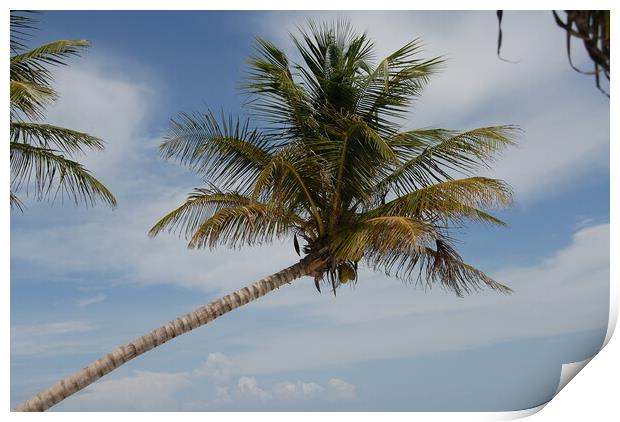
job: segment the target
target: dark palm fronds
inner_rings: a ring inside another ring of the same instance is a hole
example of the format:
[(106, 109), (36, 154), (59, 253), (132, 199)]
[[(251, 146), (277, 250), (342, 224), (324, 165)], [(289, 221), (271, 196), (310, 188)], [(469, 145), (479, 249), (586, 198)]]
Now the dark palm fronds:
[[(554, 9), (552, 13), (556, 24), (566, 32), (566, 47), (569, 64), (575, 71), (583, 74), (595, 76), (596, 87), (609, 98), (609, 93), (601, 87), (601, 73), (610, 81), (610, 10), (565, 10), (565, 19), (564, 21)], [(571, 42), (573, 38), (581, 40), (594, 66), (594, 71), (585, 71), (576, 67), (573, 63), (571, 49)], [(498, 28), (497, 54), (502, 60), (512, 62), (501, 57), (501, 49), (503, 36), (502, 27), (503, 10), (497, 10)]]

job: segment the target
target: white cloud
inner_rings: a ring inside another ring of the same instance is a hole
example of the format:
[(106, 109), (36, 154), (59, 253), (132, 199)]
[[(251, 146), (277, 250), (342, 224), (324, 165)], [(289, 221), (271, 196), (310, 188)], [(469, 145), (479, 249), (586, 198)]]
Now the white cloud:
[[(134, 371), (131, 375), (115, 379), (103, 379), (59, 404), (56, 409), (62, 411), (169, 411), (178, 410), (195, 411), (219, 409), (237, 409), (241, 406), (259, 406), (266, 401), (282, 405), (305, 402), (307, 403), (352, 400), (356, 398), (356, 386), (338, 378), (330, 378), (324, 386), (315, 382), (291, 381), (276, 382), (270, 387), (263, 387), (255, 376), (242, 375), (234, 380), (229, 374), (236, 372), (230, 366), (231, 358), (221, 353), (211, 353), (202, 365), (190, 371), (172, 372)], [(227, 372), (227, 376), (220, 376), (223, 370)]]
[(266, 391), (258, 387), (258, 383), (255, 377), (248, 377), (244, 376), (244, 377), (239, 378), (237, 386), (239, 390), (242, 394), (246, 394), (252, 397), (255, 397), (261, 400), (270, 400), (272, 397), (272, 395)]
[(212, 406), (228, 405), (234, 402), (229, 392), (229, 387), (221, 387), (217, 386), (216, 391), (215, 398), (208, 404)]
[(328, 385), (331, 393), (335, 399), (354, 399), (356, 396), (356, 387), (352, 384), (337, 378), (333, 378), (328, 381)]
[[(222, 247), (216, 250), (188, 250), (186, 241), (177, 238), (173, 235), (163, 234), (153, 240), (146, 235), (151, 226), (168, 211), (181, 202), (180, 198), (167, 206), (157, 203), (150, 205), (127, 204), (124, 208), (115, 210), (113, 216), (94, 212), (87, 222), (66, 226), (34, 230), (17, 228), (13, 232), (11, 252), (13, 257), (29, 263), (31, 269), (41, 272), (40, 278), (49, 280), (62, 279), (76, 272), (93, 271), (112, 282), (120, 282), (147, 284), (170, 284), (212, 292), (223, 289), (227, 291), (239, 288), (294, 263), (297, 259), (291, 247), (274, 246), (233, 251)], [(46, 254), (33, 255), (29, 252), (35, 247), (46, 248)]]
[(104, 294), (99, 294), (90, 297), (86, 297), (78, 300), (76, 302), (78, 306), (83, 307), (97, 303), (104, 301), (106, 299), (106, 295)]
[(497, 159), (490, 175), (508, 181), (514, 189), (517, 201), (530, 203), (536, 199), (556, 197), (559, 193), (565, 193), (579, 184), (583, 175), (590, 171), (604, 171), (609, 165), (609, 111), (597, 106), (595, 111), (584, 112), (584, 104), (576, 103), (568, 103), (559, 108), (549, 105), (550, 109), (540, 112), (539, 116), (518, 117), (524, 132), (518, 139), (517, 146), (508, 150)]
[(62, 321), (58, 322), (55, 322), (39, 324), (35, 324), (13, 325), (12, 330), (20, 335), (27, 336), (54, 335), (61, 335), (75, 333), (79, 333), (91, 331), (95, 328), (92, 324), (84, 321)]
[(274, 389), (274, 393), (277, 398), (281, 400), (293, 401), (306, 399), (315, 397), (323, 392), (325, 389), (316, 383), (307, 383), (299, 381), (295, 383), (285, 381), (275, 385)]
[(206, 361), (194, 372), (197, 377), (208, 377), (215, 383), (219, 384), (224, 383), (230, 380), (233, 372), (232, 364), (229, 358), (222, 353), (209, 353)]
[(55, 88), (60, 96), (59, 100), (47, 109), (46, 119), (48, 122), (86, 132), (105, 140), (105, 148), (103, 152), (89, 151), (80, 160), (115, 193), (128, 192), (134, 187), (135, 175), (141, 170), (129, 164), (144, 158), (145, 149), (155, 147), (146, 136), (147, 116), (152, 112), (157, 101), (156, 91), (159, 82), (134, 63), (129, 63), (111, 55), (101, 57), (90, 53), (87, 58), (75, 61), (69, 66), (55, 69)]

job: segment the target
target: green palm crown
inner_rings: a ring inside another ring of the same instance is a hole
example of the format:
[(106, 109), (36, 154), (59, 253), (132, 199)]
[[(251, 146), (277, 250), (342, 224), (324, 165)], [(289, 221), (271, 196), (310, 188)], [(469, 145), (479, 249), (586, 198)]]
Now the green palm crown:
[(301, 58), (300, 64), (291, 62), (284, 52), (268, 41), (258, 38), (256, 55), (249, 60), (250, 71), (242, 90), (249, 95), (250, 116), (261, 126), (233, 117), (216, 118), (212, 113), (183, 114), (172, 121), (170, 132), (161, 146), (162, 155), (194, 170), (208, 185), (194, 190), (183, 204), (161, 219), (149, 232), (152, 237), (166, 229), (186, 234), (191, 248), (222, 245), (233, 247), (267, 243), (279, 238), (292, 238), (297, 252), (321, 257), (325, 263), (313, 274), (318, 290), (322, 279), (329, 283), (334, 292), (339, 285), (357, 280), (358, 263), (363, 260), (373, 269), (429, 286), (437, 283), (460, 296), (485, 286), (507, 294), (511, 290), (463, 261), (454, 246), (454, 231), (470, 220), (499, 225), (505, 224), (484, 210), (511, 204), (511, 190), (505, 182), (472, 174), (488, 164), (496, 152), (511, 144), (515, 126), (484, 127), (463, 132), (441, 129), (404, 130), (403, 125), (411, 104), (443, 61), (439, 58), (419, 59), (420, 42), (412, 41), (379, 62), (373, 61), (374, 45), (365, 34), (356, 33), (346, 22), (323, 25), (312, 23), (291, 38)]

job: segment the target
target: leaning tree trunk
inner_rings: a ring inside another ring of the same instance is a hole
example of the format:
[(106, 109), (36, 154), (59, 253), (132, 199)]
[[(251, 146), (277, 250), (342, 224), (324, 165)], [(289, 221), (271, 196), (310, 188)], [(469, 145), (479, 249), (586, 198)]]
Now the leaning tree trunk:
[(220, 316), (261, 297), (273, 290), (300, 277), (310, 274), (322, 264), (322, 260), (308, 256), (297, 263), (279, 272), (262, 279), (233, 293), (216, 300), (172, 321), (129, 343), (120, 347), (89, 365), (42, 391), (32, 398), (17, 406), (13, 411), (44, 411), (91, 384), (100, 378), (132, 359), (180, 335), (204, 325)]

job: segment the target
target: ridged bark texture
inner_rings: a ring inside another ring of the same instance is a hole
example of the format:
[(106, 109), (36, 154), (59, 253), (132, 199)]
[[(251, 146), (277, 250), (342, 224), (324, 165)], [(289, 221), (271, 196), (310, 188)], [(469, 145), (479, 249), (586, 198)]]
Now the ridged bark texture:
[(321, 265), (321, 261), (308, 256), (297, 263), (279, 272), (258, 281), (233, 293), (216, 300), (172, 321), (129, 343), (120, 347), (89, 365), (42, 391), (32, 398), (17, 406), (13, 411), (44, 411), (91, 384), (100, 378), (132, 359), (174, 338), (204, 325), (220, 316), (261, 297), (271, 291), (302, 276), (307, 275)]

